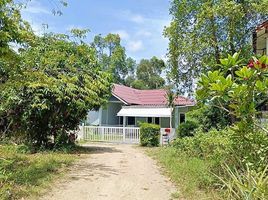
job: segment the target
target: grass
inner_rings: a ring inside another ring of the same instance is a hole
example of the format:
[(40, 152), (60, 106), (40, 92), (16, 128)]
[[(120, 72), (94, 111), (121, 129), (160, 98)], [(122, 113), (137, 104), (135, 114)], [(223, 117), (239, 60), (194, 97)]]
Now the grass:
[(28, 198), (35, 196), (39, 193), (44, 189), (48, 187), (55, 177), (60, 175), (72, 164), (76, 157), (72, 152), (72, 154), (60, 152), (44, 152), (32, 154), (28, 153), (25, 153), (24, 148), (21, 148), (21, 146), (9, 145), (0, 145), (0, 199), (18, 199), (27, 197)]
[(198, 158), (186, 156), (187, 155), (180, 154), (174, 148), (170, 147), (161, 147), (157, 148), (149, 148), (146, 150), (147, 154), (157, 160), (159, 164), (163, 167), (164, 171), (178, 187), (178, 191), (172, 195), (173, 199), (180, 198), (194, 200), (207, 200), (209, 199), (214, 200), (221, 199), (219, 193), (215, 189), (210, 187), (215, 179), (215, 176), (210, 173), (210, 164), (205, 161)]

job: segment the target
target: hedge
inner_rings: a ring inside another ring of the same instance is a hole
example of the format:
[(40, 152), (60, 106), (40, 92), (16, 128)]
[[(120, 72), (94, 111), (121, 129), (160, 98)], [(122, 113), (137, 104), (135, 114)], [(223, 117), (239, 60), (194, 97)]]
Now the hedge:
[(140, 140), (141, 146), (157, 146), (159, 145), (160, 135), (160, 126), (158, 125), (146, 123), (141, 123), (140, 126)]

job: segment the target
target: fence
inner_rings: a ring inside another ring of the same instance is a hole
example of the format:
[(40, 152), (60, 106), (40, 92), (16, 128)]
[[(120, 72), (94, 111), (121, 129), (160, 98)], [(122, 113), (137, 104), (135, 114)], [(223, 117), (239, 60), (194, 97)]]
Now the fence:
[[(78, 134), (78, 140), (81, 139), (88, 141), (99, 141), (106, 142), (125, 143), (131, 143), (136, 144), (140, 143), (140, 128), (136, 127), (116, 127), (96, 126), (79, 126), (80, 130)], [(161, 137), (160, 138), (160, 145), (163, 145), (163, 140), (162, 136), (165, 132), (165, 128), (161, 128), (160, 133)], [(173, 140), (175, 137), (175, 129), (172, 129), (171, 133), (169, 135), (169, 140)]]
[(89, 126), (81, 126), (82, 137), (84, 140), (91, 141), (99, 141), (110, 142), (129, 143), (139, 143), (140, 141), (140, 129), (136, 127), (119, 127)]

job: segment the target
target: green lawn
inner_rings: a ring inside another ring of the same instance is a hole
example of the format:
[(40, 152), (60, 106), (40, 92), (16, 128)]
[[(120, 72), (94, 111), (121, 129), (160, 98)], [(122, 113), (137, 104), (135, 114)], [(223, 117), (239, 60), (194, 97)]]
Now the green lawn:
[(163, 167), (163, 170), (166, 175), (168, 175), (178, 188), (178, 192), (173, 194), (173, 198), (179, 198), (193, 200), (209, 200), (207, 199), (216, 200), (221, 199), (218, 192), (214, 188), (210, 188), (211, 183), (213, 182), (215, 177), (209, 172), (209, 163), (207, 163), (203, 160), (196, 158), (178, 154), (178, 153), (174, 148), (170, 147), (161, 147), (157, 148), (150, 148), (146, 149), (147, 154), (153, 158), (158, 161), (159, 165)]
[(0, 199), (19, 199), (23, 197), (27, 197), (29, 198), (34, 196), (48, 186), (55, 177), (61, 175), (71, 164), (78, 156), (72, 154), (56, 152), (45, 152), (32, 154), (28, 153), (23, 153), (23, 149), (19, 146), (9, 145), (0, 145)]

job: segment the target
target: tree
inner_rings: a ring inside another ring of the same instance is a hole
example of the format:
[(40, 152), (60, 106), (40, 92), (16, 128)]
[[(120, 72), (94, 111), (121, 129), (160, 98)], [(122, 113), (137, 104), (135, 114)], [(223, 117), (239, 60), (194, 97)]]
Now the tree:
[(172, 114), (175, 107), (175, 100), (177, 96), (171, 89), (168, 89), (166, 93), (166, 104), (169, 109), (170, 107), (170, 128), (172, 128)]
[(196, 109), (191, 111), (187, 113), (187, 120), (195, 122), (198, 126), (198, 128), (202, 129), (204, 132), (208, 132), (209, 130), (214, 129), (220, 130), (223, 129), (232, 124), (230, 116), (227, 112), (219, 108), (212, 106), (214, 103), (213, 101), (208, 104), (200, 104)]
[[(11, 0), (4, 0), (0, 2), (0, 63), (0, 90), (3, 90), (3, 85), (13, 76), (17, 73), (19, 69), (18, 65), (19, 61), (19, 54), (15, 50), (17, 46), (23, 47), (28, 46), (35, 37), (29, 24), (21, 18), (20, 11), (21, 6), (15, 3)], [(9, 129), (10, 125), (5, 117), (1, 116), (0, 119), (0, 132), (3, 132), (3, 135), (5, 135)], [(1, 102), (1, 96), (0, 99)], [(1, 107), (0, 110), (1, 113)]]
[(126, 56), (125, 49), (121, 44), (121, 40), (119, 35), (117, 34), (111, 34), (111, 33), (104, 37), (100, 35), (95, 36), (92, 45), (96, 50), (99, 64), (102, 68), (104, 70), (111, 73), (113, 76), (115, 84), (116, 83), (120, 83), (125, 84), (126, 78), (126, 77), (132, 73), (136, 64), (134, 60), (131, 58)]
[(172, 17), (172, 21), (169, 26), (165, 29), (164, 34), (169, 40), (169, 50), (168, 55), (171, 68), (170, 69), (169, 77), (173, 82), (177, 84), (177, 88), (182, 92), (187, 92), (189, 93), (193, 91), (196, 78), (198, 78), (202, 72), (217, 69), (221, 58), (239, 51), (242, 57), (249, 58), (251, 54), (251, 33), (257, 24), (267, 19), (268, 8), (266, 0), (262, 0), (258, 1), (254, 0), (245, 1), (227, 0), (218, 0), (214, 1), (210, 0), (201, 1), (197, 0), (173, 0), (171, 3), (170, 13)]
[[(235, 116), (236, 120), (233, 127), (234, 133), (232, 136), (234, 146), (234, 150), (243, 163), (253, 165), (260, 165), (265, 164), (267, 167), (267, 163), (263, 162), (267, 157), (261, 159), (256, 151), (256, 143), (260, 146), (264, 133), (267, 138), (268, 131), (258, 119), (257, 117), (259, 113), (258, 108), (260, 100), (267, 100), (268, 76), (267, 78), (268, 64), (268, 57), (265, 55), (259, 58), (253, 57), (247, 65), (242, 64), (237, 53), (232, 56), (230, 55), (226, 58), (220, 60), (221, 64), (221, 68), (218, 70), (210, 71), (206, 74), (202, 74), (198, 84), (197, 96), (199, 101), (211, 105), (224, 111), (231, 115)], [(226, 69), (235, 72), (227, 74)], [(266, 151), (267, 147), (261, 149)]]
[[(27, 142), (37, 145), (39, 147), (42, 145), (47, 146), (53, 135), (55, 144), (64, 143), (68, 141), (68, 132), (76, 129), (80, 121), (84, 119), (89, 109), (97, 109), (107, 101), (111, 90), (111, 77), (109, 73), (102, 71), (98, 64), (95, 49), (88, 45), (83, 40), (88, 30), (81, 30), (75, 29), (71, 31), (71, 35), (49, 33), (42, 36), (34, 35), (29, 24), (22, 19), (20, 13), (20, 5), (15, 3), (11, 0), (5, 0), (0, 3), (0, 90), (0, 132), (2, 132), (2, 137), (9, 136), (15, 132), (27, 138)], [(61, 14), (57, 12), (54, 14)]]
[(0, 11), (1, 9), (0, 16), (0, 84), (5, 82), (9, 78), (9, 72), (16, 71), (18, 59), (18, 53), (14, 50), (14, 46), (19, 45), (24, 46), (29, 44), (34, 37), (33, 33), (29, 24), (21, 18), (20, 11), (20, 5), (16, 4), (11, 0), (4, 0), (0, 2)]
[[(47, 145), (51, 136), (53, 136), (56, 142), (65, 142), (69, 131), (75, 130), (81, 120), (86, 117), (88, 110), (97, 108), (105, 103), (110, 93), (111, 85), (109, 74), (102, 72), (98, 66), (96, 56), (93, 49), (83, 41), (78, 43), (70, 40), (68, 35), (60, 34), (61, 35), (49, 34), (44, 35), (44, 36), (37, 38), (33, 45), (21, 51), (19, 66), (21, 71), (8, 80), (1, 88), (0, 116), (6, 116), (12, 123), (13, 130), (16, 128), (27, 135), (28, 141), (38, 146)], [(62, 137), (64, 140), (57, 140)]]
[(149, 89), (146, 85), (142, 80), (136, 79), (138, 80), (133, 80), (133, 82), (131, 82), (130, 86), (136, 89), (142, 89), (140, 90), (145, 89)]
[(136, 74), (136, 78), (137, 80), (132, 83), (131, 86), (138, 89), (144, 89), (146, 88), (151, 89), (155, 89), (163, 87), (165, 85), (165, 81), (161, 76), (162, 73), (165, 68), (165, 64), (163, 60), (159, 59), (156, 57), (152, 57), (150, 60), (144, 59), (141, 60), (137, 67)]

